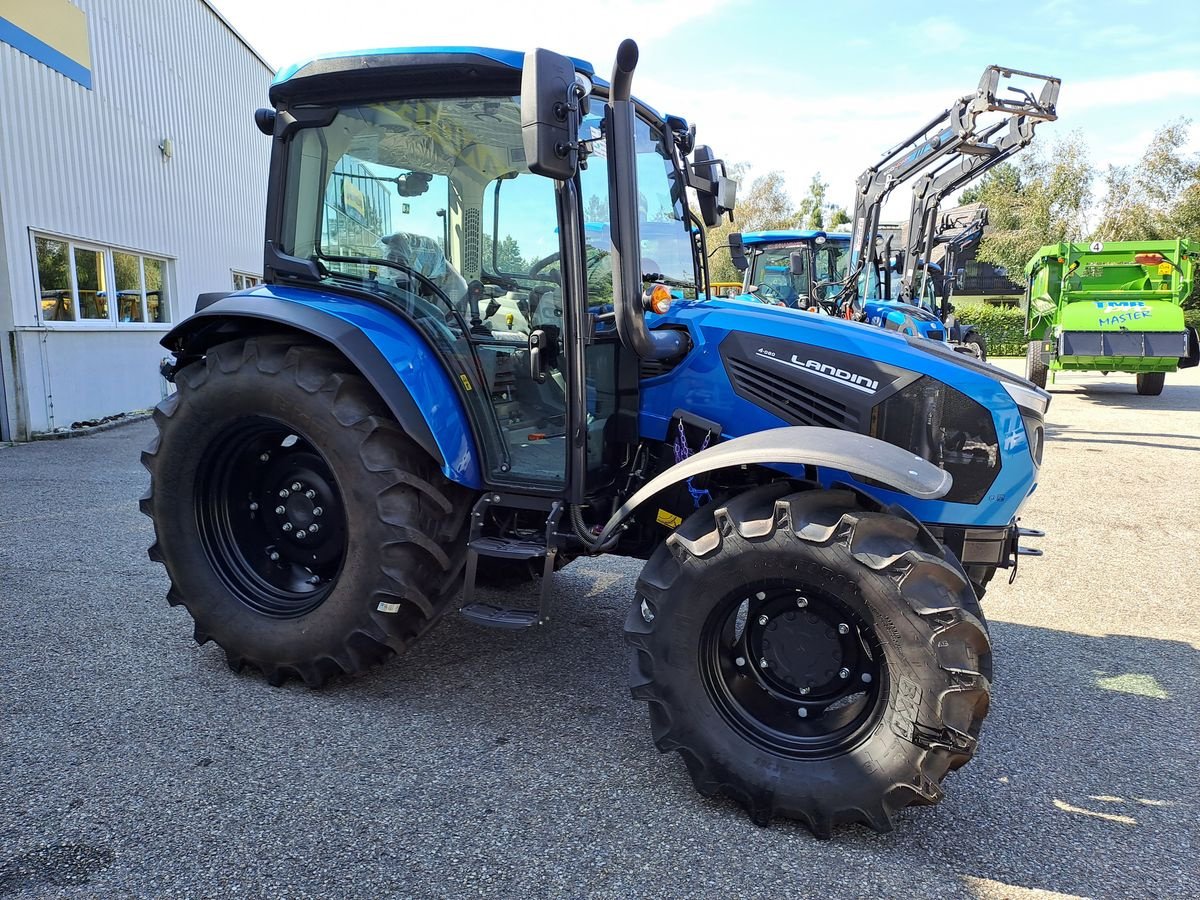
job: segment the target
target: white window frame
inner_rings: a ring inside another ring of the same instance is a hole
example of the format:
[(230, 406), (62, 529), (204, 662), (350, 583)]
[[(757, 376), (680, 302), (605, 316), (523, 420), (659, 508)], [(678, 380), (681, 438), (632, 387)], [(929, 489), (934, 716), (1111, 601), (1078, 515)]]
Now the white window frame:
[[(248, 272), (236, 269), (231, 269), (231, 279), (234, 290), (236, 291), (248, 289), (255, 287), (263, 283), (263, 279), (262, 275)], [(239, 286), (239, 278), (243, 283)]]
[[(72, 330), (127, 330), (168, 331), (176, 323), (175, 284), (175, 258), (164, 254), (99, 242), (43, 230), (30, 228), (29, 233), (29, 245), (33, 270), (36, 319), (38, 328)], [(41, 299), (42, 291), (38, 264), (37, 243), (39, 239), (64, 243), (67, 247), (68, 272), (74, 320), (54, 320), (45, 318)], [(102, 254), (103, 279), (109, 299), (107, 318), (82, 319), (75, 259), (76, 249)], [(120, 305), (115, 276), (114, 253), (137, 257), (143, 322), (124, 322), (119, 319)], [(163, 268), (163, 291), (166, 295), (167, 322), (149, 322), (149, 309), (146, 285), (145, 262), (148, 258), (160, 262)]]

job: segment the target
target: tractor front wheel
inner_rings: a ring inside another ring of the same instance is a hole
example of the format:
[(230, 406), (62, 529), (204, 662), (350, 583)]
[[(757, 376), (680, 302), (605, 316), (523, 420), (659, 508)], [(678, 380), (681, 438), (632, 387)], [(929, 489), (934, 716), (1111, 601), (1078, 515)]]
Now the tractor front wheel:
[(631, 671), (633, 697), (649, 702), (652, 731), (660, 751), (679, 750), (698, 790), (705, 795), (726, 794), (742, 804), (760, 826), (778, 815), (803, 821), (818, 837), (828, 837), (834, 825), (857, 822), (887, 832), (901, 807), (938, 802), (943, 777), (972, 757), (990, 698), (991, 648), (976, 598), (962, 569), (919, 522), (873, 505), (854, 492), (769, 485), (693, 514), (652, 556), (641, 576), (626, 624), (626, 640), (634, 648)]
[(461, 537), (470, 496), (443, 477), (435, 463), (402, 432), (377, 394), (344, 358), (330, 350), (279, 336), (223, 343), (177, 373), (177, 390), (154, 411), (159, 434), (142, 457), (152, 482), (140, 508), (153, 520), (156, 539), (149, 556), (164, 564), (171, 582), (168, 601), (186, 606), (194, 621), (197, 642), (216, 641), (236, 671), (247, 665), (262, 671), (273, 685), (295, 676), (316, 687), (332, 675), (357, 673), (405, 649), (445, 613), (460, 583), (465, 544)]

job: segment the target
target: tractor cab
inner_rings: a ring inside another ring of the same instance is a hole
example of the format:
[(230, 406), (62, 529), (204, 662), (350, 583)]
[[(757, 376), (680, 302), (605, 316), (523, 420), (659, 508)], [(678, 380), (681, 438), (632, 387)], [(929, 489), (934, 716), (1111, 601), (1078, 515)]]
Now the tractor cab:
[[(481, 451), (481, 483), (555, 495), (568, 489), (577, 501), (591, 484), (611, 479), (613, 459), (637, 408), (623, 404), (620, 383), (636, 377), (636, 358), (622, 347), (614, 320), (614, 221), (605, 120), (608, 86), (594, 77), (589, 65), (542, 52), (540, 70), (505, 51), (394, 49), (372, 56), (366, 69), (353, 56), (317, 60), (281, 73), (271, 91), (277, 112), (268, 115), (277, 138), (269, 229), (268, 280), (366, 295), (416, 321), (451, 373), (454, 392), (469, 411), (472, 438)], [(634, 301), (640, 304), (643, 282), (666, 284), (676, 297), (695, 296), (703, 271), (684, 188), (709, 182), (686, 175), (693, 134), (682, 120), (666, 119), (641, 103), (631, 102), (631, 147), (637, 183)], [(574, 163), (539, 144), (531, 115), (551, 118)], [(405, 72), (403, 97), (385, 83), (392, 70)], [(539, 96), (538, 74), (556, 95)], [(539, 151), (564, 169), (548, 172)]]

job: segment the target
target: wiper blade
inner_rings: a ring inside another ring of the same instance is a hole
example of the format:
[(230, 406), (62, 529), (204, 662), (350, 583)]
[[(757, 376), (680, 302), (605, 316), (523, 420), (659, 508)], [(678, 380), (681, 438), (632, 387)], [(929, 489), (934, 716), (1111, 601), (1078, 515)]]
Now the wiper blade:
[(688, 289), (698, 290), (697, 285), (693, 282), (673, 278), (662, 273), (643, 273), (642, 278), (644, 282), (652, 282), (661, 283), (673, 287)]

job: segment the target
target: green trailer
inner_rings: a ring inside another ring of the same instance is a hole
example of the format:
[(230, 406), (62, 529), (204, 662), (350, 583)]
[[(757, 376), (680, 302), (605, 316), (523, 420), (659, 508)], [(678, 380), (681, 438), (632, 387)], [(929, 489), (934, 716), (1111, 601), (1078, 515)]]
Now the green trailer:
[(1058, 370), (1136, 373), (1138, 394), (1159, 395), (1167, 373), (1200, 363), (1200, 350), (1195, 329), (1186, 328), (1182, 304), (1192, 293), (1200, 243), (1179, 240), (1062, 244), (1042, 247), (1026, 266), (1026, 290), (1022, 301), (1027, 339), (1027, 377), (1043, 388)]

